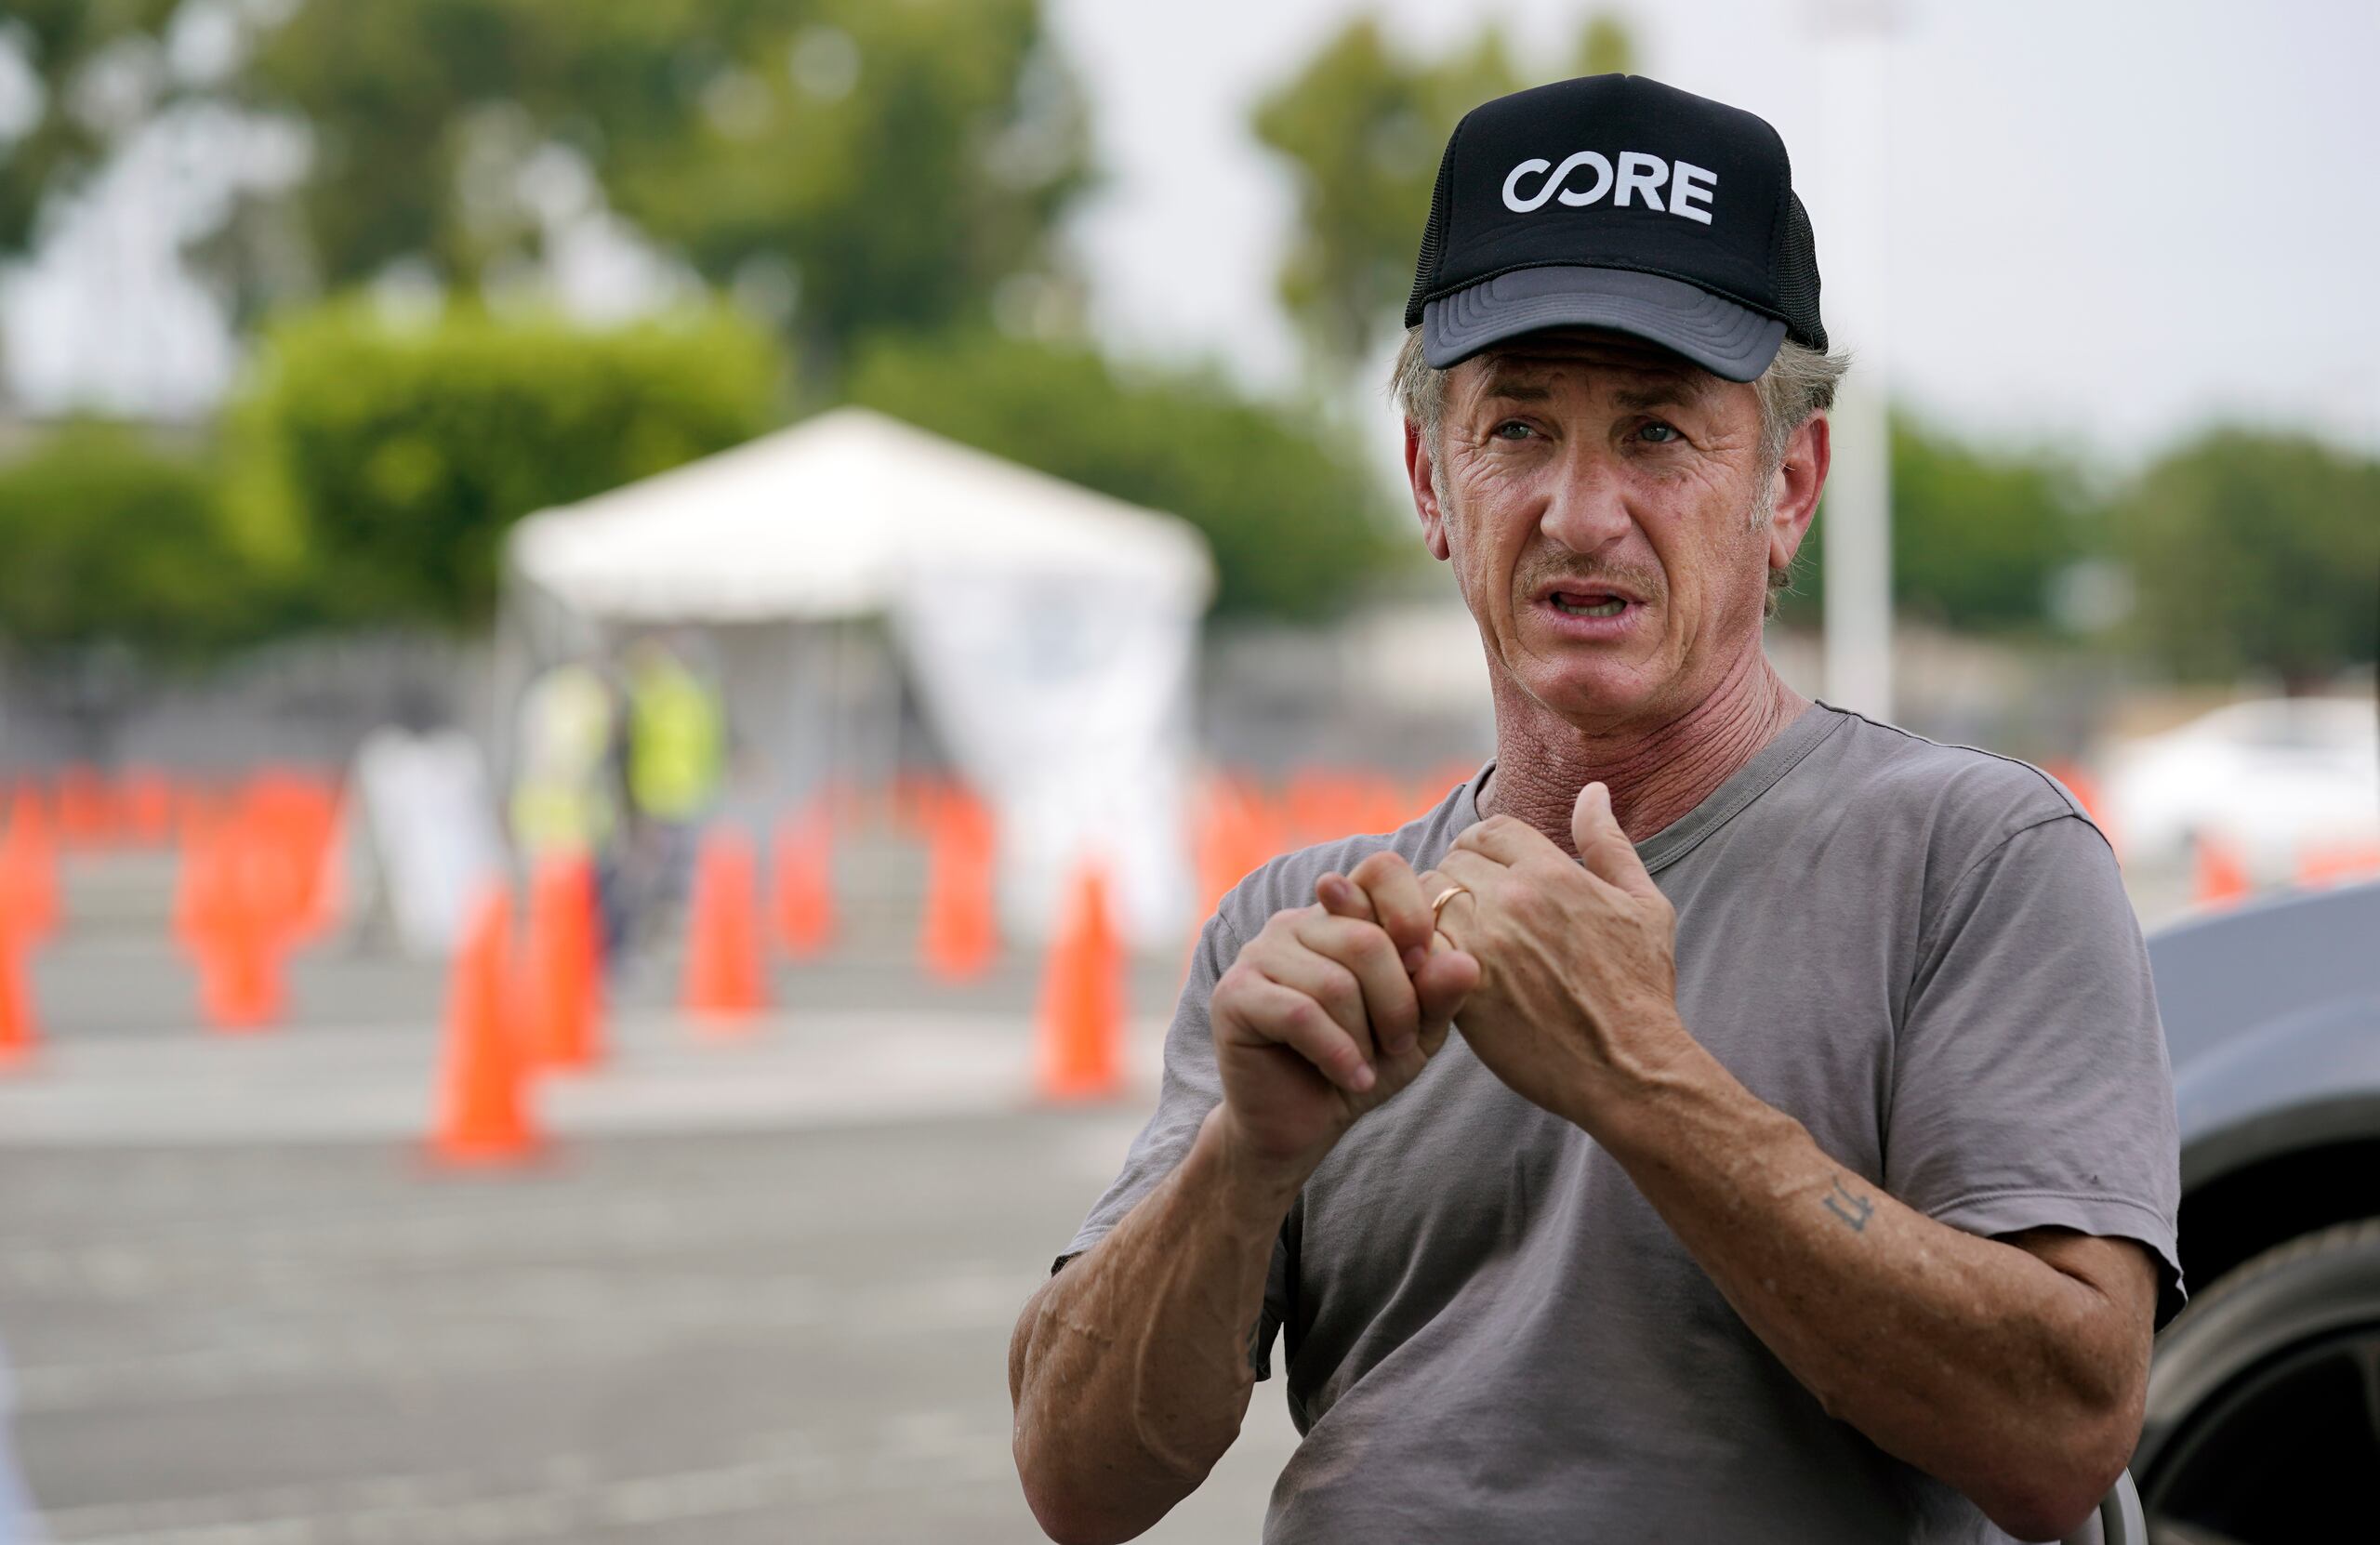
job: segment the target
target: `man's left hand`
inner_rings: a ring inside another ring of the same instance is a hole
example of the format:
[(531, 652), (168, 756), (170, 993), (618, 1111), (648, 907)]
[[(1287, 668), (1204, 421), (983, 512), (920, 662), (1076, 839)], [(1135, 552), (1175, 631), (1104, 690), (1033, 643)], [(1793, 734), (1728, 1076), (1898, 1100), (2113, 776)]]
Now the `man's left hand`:
[[(1434, 898), (1450, 884), (1465, 887), (1439, 910), (1437, 931), (1480, 961), (1483, 978), (1459, 1015), (1458, 1029), (1484, 1063), (1517, 1093), (1592, 1131), (1653, 1084), (1693, 1042), (1676, 1014), (1673, 953), (1674, 915), (1611, 813), (1606, 786), (1591, 782), (1574, 805), (1572, 833), (1580, 856), (1576, 861), (1536, 829), (1510, 816), (1494, 816), (1463, 831), (1435, 870), (1418, 876), (1420, 895)], [(1358, 865), (1354, 885), (1326, 876), (1319, 897), (1331, 911), (1348, 910), (1359, 887), (1362, 908), (1382, 918), (1410, 909), (1397, 903), (1414, 888), (1399, 861)]]

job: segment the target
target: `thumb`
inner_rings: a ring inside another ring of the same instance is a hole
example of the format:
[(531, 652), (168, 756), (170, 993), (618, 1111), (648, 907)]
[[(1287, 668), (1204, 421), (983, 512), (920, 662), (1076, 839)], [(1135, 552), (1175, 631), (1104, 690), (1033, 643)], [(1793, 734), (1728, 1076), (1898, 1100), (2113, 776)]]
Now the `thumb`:
[(1622, 831), (1612, 812), (1607, 786), (1600, 782), (1591, 782), (1582, 788), (1573, 809), (1572, 837), (1580, 859), (1592, 873), (1624, 891), (1640, 895), (1658, 891), (1634, 847)]

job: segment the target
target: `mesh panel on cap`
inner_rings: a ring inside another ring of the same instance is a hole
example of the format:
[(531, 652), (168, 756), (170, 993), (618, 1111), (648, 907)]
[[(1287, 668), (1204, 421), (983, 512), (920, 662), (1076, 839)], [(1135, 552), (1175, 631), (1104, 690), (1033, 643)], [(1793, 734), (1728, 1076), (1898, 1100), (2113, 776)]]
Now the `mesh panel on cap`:
[(1828, 346), (1819, 309), (1820, 284), (1810, 222), (1800, 198), (1788, 188), (1785, 218), (1779, 222), (1774, 265), (1779, 310), (1793, 341), (1823, 352)]
[(1459, 123), (1443, 154), (1434, 188), (1431, 205), (1417, 262), (1415, 282), (1405, 312), (1405, 324), (1409, 328), (1420, 324), (1425, 297), (1435, 284), (1443, 249), (1451, 192), (1453, 165), (1463, 124)]

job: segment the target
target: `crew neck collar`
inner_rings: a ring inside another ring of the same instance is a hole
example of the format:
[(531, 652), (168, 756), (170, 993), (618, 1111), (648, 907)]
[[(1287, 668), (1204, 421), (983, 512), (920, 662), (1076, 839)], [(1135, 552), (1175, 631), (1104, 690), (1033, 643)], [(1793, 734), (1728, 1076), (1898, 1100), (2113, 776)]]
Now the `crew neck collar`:
[[(1648, 872), (1655, 872), (1676, 860), (1765, 793), (1821, 743), (1849, 721), (1853, 715), (1816, 698), (1765, 745), (1699, 803), (1633, 846)], [(1472, 825), (1483, 819), (1478, 807), (1478, 793), (1498, 763), (1490, 757), (1461, 791), (1460, 799)]]

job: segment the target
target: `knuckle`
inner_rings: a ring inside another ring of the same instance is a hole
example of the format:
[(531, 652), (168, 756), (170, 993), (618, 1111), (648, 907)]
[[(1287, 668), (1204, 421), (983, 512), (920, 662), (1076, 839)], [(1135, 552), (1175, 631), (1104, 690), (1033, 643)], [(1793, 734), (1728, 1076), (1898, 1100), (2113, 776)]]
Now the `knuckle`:
[(1361, 984), (1354, 973), (1342, 967), (1327, 973), (1317, 988), (1316, 1000), (1330, 1010), (1349, 1010), (1361, 1002)]
[(1354, 970), (1381, 970), (1395, 958), (1395, 951), (1384, 927), (1376, 922), (1362, 922), (1347, 931), (1342, 940), (1343, 955), (1341, 963)]

